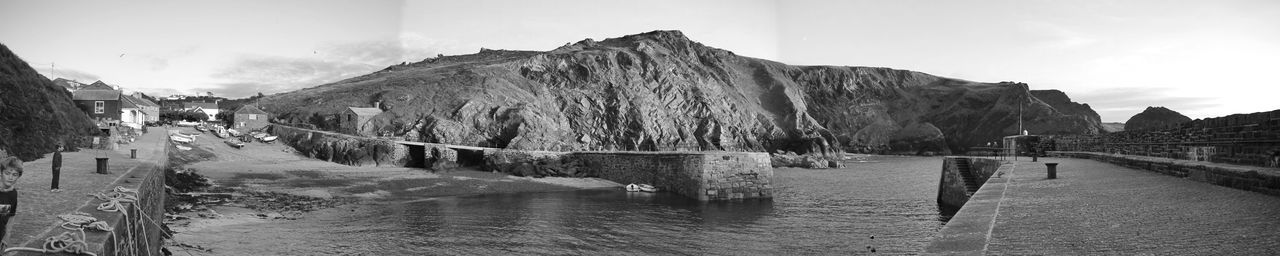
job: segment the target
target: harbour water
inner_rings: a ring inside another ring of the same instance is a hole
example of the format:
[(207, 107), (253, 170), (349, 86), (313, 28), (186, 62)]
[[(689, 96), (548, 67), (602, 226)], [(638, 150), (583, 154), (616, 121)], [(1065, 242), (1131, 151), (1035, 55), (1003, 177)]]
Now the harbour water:
[(275, 253), (300, 255), (333, 254), (407, 255), (412, 254), (475, 255), (547, 254), (560, 255), (716, 255), (872, 254), (918, 254), (944, 223), (935, 201), (941, 158), (872, 156), (860, 161), (849, 161), (844, 169), (811, 169), (779, 168), (775, 170), (775, 198), (771, 201), (704, 203), (665, 193), (624, 192), (620, 189), (516, 194), (498, 194), (432, 198), (407, 198), (348, 206), (294, 221), (255, 224), (244, 230), (279, 232), (275, 237), (283, 247), (270, 249)]

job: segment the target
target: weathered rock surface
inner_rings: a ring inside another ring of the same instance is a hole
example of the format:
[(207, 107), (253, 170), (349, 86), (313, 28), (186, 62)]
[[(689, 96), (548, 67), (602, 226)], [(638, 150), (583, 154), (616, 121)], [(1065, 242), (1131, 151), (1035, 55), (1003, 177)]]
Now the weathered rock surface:
[(70, 93), (37, 72), (5, 46), (0, 43), (0, 149), (25, 161), (31, 161), (55, 150), (55, 144), (62, 141), (68, 150), (73, 150), (90, 135), (99, 133), (89, 117), (74, 105)]
[(469, 55), (432, 58), (325, 85), (266, 97), (258, 102), (265, 110), (277, 114), (282, 122), (313, 125), (322, 129), (336, 130), (339, 121), (333, 115), (348, 107), (373, 107), (377, 102), (384, 111), (370, 121), (381, 131), (417, 141), (531, 150), (702, 150), (789, 151), (803, 154), (844, 151), (862, 152), (943, 153), (965, 149), (1017, 133), (1018, 105), (1022, 105), (1024, 128), (1038, 134), (1090, 134), (1099, 132), (1098, 117), (1086, 106), (1071, 105), (1071, 110), (1060, 110), (1033, 95), (1025, 84), (972, 82), (895, 69), (866, 67), (797, 66), (742, 56), (694, 42), (677, 31), (658, 31), (598, 41), (585, 40), (546, 52), (489, 50)]
[(341, 134), (313, 131), (278, 125), (272, 125), (270, 129), (271, 134), (278, 136), (277, 140), (295, 149), (299, 154), (318, 159), (353, 166), (379, 166), (402, 167), (412, 160), (407, 146), (401, 145), (388, 140), (373, 139)]
[(1124, 131), (1135, 131), (1165, 128), (1167, 126), (1191, 121), (1190, 118), (1177, 112), (1164, 107), (1148, 107), (1142, 112), (1130, 118), (1125, 124)]

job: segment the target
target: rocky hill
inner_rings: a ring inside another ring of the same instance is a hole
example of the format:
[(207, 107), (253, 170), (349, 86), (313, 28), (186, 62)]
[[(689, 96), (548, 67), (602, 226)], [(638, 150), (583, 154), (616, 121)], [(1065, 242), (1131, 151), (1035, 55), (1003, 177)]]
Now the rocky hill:
[(849, 151), (854, 152), (943, 153), (959, 151), (1016, 133), (1020, 107), (1025, 129), (1037, 134), (1093, 134), (1100, 130), (1097, 114), (1085, 105), (1075, 104), (1059, 92), (1046, 102), (1021, 83), (979, 83), (890, 68), (827, 66), (796, 66), (743, 56), (697, 43), (677, 31), (656, 31), (600, 41), (585, 40), (546, 52), (489, 50), (469, 55), (440, 57), (391, 67), (366, 75), (288, 93), (267, 96), (258, 102), (265, 110), (277, 114), (280, 122), (337, 130), (340, 120), (334, 115), (349, 107), (375, 107), (384, 110), (369, 123), (379, 134), (401, 136), (411, 140), (494, 147), (552, 150), (725, 150), (815, 152)]
[[(1, 43), (0, 45), (0, 148), (26, 161), (37, 159), (46, 153), (52, 152), (56, 142), (81, 141), (84, 136), (96, 132), (96, 127), (82, 111), (74, 106), (69, 92), (38, 73)], [(67, 142), (68, 149), (72, 149), (77, 145)]]
[(1142, 112), (1130, 118), (1125, 124), (1124, 131), (1133, 131), (1164, 128), (1165, 126), (1191, 121), (1190, 118), (1177, 112), (1164, 107), (1148, 107)]
[(1109, 133), (1114, 132), (1119, 132), (1124, 131), (1125, 125), (1125, 123), (1117, 122), (1105, 122), (1107, 123), (1102, 123), (1102, 127), (1104, 131)]

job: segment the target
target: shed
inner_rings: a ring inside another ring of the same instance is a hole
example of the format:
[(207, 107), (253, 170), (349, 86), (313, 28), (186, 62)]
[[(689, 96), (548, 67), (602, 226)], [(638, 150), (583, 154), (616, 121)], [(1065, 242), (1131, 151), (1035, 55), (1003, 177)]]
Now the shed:
[(350, 107), (339, 115), (339, 121), (341, 125), (341, 132), (354, 135), (367, 136), (374, 136), (374, 130), (369, 123), (369, 119), (383, 112), (378, 108), (364, 108)]
[(267, 126), (269, 123), (270, 114), (260, 109), (253, 105), (245, 105), (235, 111), (234, 113), (232, 122), (234, 129), (241, 130), (257, 130)]

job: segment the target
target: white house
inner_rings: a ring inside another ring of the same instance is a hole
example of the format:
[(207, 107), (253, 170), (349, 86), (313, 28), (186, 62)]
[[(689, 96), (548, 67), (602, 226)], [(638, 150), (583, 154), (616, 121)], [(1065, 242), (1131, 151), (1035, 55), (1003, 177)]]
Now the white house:
[(220, 111), (218, 107), (217, 102), (210, 103), (206, 102), (189, 102), (184, 104), (184, 110), (197, 110), (202, 111), (208, 115), (208, 121), (217, 121), (216, 116)]

